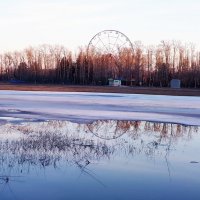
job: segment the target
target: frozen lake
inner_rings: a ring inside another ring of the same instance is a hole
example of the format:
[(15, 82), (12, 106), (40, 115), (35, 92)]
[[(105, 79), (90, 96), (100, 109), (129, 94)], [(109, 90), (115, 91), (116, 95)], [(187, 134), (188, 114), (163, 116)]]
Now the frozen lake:
[(87, 93), (77, 93), (55, 92), (33, 92), (11, 91), (0, 91), (0, 120), (16, 121), (23, 120), (45, 120), (49, 119), (54, 120), (68, 120), (76, 122), (89, 122), (95, 120), (104, 119), (127, 120), (137, 120), (152, 121), (178, 123), (190, 125), (200, 125), (200, 97), (183, 97), (151, 95), (117, 94)]
[(199, 156), (200, 148), (200, 97), (184, 97), (164, 96), (121, 94), (40, 92), (0, 91), (0, 200), (42, 200), (46, 199), (51, 200), (95, 200), (148, 200), (189, 200), (200, 200), (199, 188), (200, 182), (200, 160)]

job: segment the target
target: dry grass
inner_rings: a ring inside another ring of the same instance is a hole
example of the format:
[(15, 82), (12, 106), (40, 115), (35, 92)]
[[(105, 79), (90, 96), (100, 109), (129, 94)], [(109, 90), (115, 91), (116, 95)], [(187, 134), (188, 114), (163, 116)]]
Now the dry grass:
[(67, 85), (58, 85), (42, 84), (44, 85), (39, 84), (35, 85), (36, 84), (13, 84), (1, 83), (0, 86), (0, 90), (9, 90), (30, 91), (42, 91), (63, 92), (90, 92), (111, 93), (118, 93), (139, 94), (143, 94), (164, 95), (185, 96), (200, 96), (200, 89), (179, 89), (163, 88), (135, 87), (119, 87), (99, 86), (87, 86)]

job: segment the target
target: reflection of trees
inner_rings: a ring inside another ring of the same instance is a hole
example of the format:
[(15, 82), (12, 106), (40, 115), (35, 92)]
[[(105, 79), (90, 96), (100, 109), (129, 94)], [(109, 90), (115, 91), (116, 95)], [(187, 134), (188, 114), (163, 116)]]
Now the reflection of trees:
[[(89, 124), (77, 124), (69, 122), (55, 121), (36, 123), (30, 123), (19, 125), (3, 125), (0, 127), (0, 131), (4, 130), (6, 126), (7, 133), (0, 132), (0, 164), (2, 173), (8, 171), (8, 169), (13, 169), (19, 172), (26, 169), (28, 171), (31, 166), (43, 167), (52, 166), (56, 167), (60, 165), (74, 165), (84, 170), (86, 166), (93, 162), (98, 162), (118, 156), (132, 156), (136, 154), (144, 154), (148, 156), (168, 155), (168, 154), (179, 141), (191, 139), (192, 135), (198, 131), (197, 127), (160, 123), (132, 121), (117, 121), (109, 120), (103, 121), (99, 120)], [(16, 133), (19, 137), (11, 139), (10, 135), (15, 135)]]
[(134, 130), (134, 134), (137, 134), (141, 122), (137, 121), (119, 121), (109, 120), (101, 121), (103, 120), (99, 120), (87, 125), (86, 125), (89, 131), (96, 136), (102, 139), (106, 140), (110, 140), (119, 138), (125, 134), (131, 131), (132, 133)]

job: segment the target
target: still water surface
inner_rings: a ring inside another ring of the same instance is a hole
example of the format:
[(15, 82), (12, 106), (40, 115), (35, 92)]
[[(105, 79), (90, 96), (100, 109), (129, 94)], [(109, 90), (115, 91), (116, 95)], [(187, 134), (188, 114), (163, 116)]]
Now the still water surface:
[(190, 199), (195, 200), (200, 200), (200, 131), (199, 127), (160, 123), (133, 121), (116, 121), (109, 120), (105, 121), (98, 121), (88, 124), (78, 124), (66, 121), (55, 121), (15, 124), (2, 124), (0, 127), (0, 200), (45, 200), (71, 200), (75, 199), (100, 200), (130, 200), (134, 199), (138, 200), (177, 199), (186, 200)]

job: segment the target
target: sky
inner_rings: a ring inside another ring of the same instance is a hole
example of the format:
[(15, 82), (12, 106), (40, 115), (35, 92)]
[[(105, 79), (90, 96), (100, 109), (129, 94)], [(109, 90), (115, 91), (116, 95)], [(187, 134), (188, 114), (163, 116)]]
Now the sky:
[(94, 35), (102, 30), (111, 29), (120, 31), (127, 35), (132, 42), (137, 41), (141, 41), (146, 45), (156, 45), (162, 40), (179, 40), (183, 42), (191, 42), (200, 47), (200, 0), (98, 0), (10, 0), (0, 0), (0, 52), (17, 50), (21, 50), (30, 46), (37, 46), (41, 44), (52, 44), (65, 45), (69, 50), (74, 50), (81, 46), (86, 46)]

